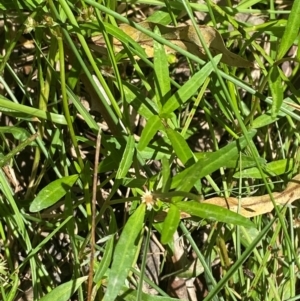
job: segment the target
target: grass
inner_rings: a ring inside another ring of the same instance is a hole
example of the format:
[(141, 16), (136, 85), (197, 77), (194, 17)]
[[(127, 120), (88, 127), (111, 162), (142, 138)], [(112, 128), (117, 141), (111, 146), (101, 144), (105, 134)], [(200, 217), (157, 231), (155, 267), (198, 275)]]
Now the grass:
[[(237, 212), (243, 205), (243, 197), (269, 195), (271, 203), (276, 204), (275, 192), (281, 192), (299, 171), (299, 53), (300, 1), (227, 1), (224, 6), (208, 0), (203, 4), (171, 1), (101, 2), (99, 1), (1, 1), (1, 12), (0, 107), (1, 114), (0, 201), (0, 299), (6, 301), (31, 299), (36, 300), (224, 300), (299, 300), (299, 232), (298, 205), (276, 206), (272, 212), (255, 214), (250, 218), (208, 202), (211, 197), (238, 198)], [(171, 31), (165, 25), (182, 25), (188, 21), (193, 34), (186, 42), (195, 48), (185, 48), (183, 40), (170, 39)], [(228, 50), (219, 51), (207, 42), (208, 27), (198, 27), (199, 23), (215, 30), (221, 35)], [(119, 24), (131, 24), (124, 34)], [(152, 28), (140, 22), (146, 21), (158, 24)], [(138, 40), (142, 33), (150, 39)]]

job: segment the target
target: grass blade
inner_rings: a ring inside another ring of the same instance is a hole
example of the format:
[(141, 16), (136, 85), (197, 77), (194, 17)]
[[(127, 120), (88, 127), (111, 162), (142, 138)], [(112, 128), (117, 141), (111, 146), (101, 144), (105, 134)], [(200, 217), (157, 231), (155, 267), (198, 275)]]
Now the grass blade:
[[(169, 98), (163, 107), (160, 116), (164, 116), (168, 115), (174, 111), (191, 98), (198, 90), (213, 70), (212, 62), (209, 62), (188, 81), (173, 95)], [(217, 55), (214, 59), (215, 64), (218, 64), (221, 58), (221, 55)]]
[(279, 48), (277, 56), (277, 60), (279, 60), (284, 57), (284, 56), (294, 42), (296, 38), (299, 33), (300, 23), (300, 0), (294, 0), (293, 3), (292, 9), (288, 19), (287, 23)]

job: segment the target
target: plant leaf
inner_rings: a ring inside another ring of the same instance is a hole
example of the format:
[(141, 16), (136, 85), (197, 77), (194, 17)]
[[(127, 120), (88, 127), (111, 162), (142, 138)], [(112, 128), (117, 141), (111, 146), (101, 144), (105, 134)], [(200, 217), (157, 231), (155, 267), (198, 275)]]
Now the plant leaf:
[[(151, 295), (144, 293), (142, 293), (142, 297), (141, 300), (144, 301), (178, 301), (178, 298), (175, 299), (175, 298)], [(122, 300), (129, 301), (136, 301), (137, 299), (138, 293), (136, 290), (125, 288), (122, 292)]]
[(300, 21), (300, 0), (294, 0), (292, 8), (290, 13), (288, 19), (282, 39), (279, 48), (277, 56), (277, 60), (279, 60), (284, 57), (284, 56), (294, 42), (296, 38), (299, 33)]
[[(240, 150), (244, 148), (247, 144), (245, 137), (241, 137), (236, 141), (228, 144), (228, 145), (217, 151), (208, 157), (198, 161), (193, 165), (175, 176), (172, 181), (171, 189), (174, 189), (188, 192), (193, 187), (197, 180), (199, 180), (203, 177), (213, 172), (221, 167), (226, 166), (226, 162), (231, 159), (237, 157)], [(250, 130), (247, 137), (252, 138), (256, 134), (256, 130)]]
[[(266, 177), (272, 177), (281, 175), (292, 171), (294, 164), (295, 163), (293, 159), (280, 159), (282, 160), (277, 160), (266, 164), (263, 169), (264, 173)], [(234, 175), (235, 178), (250, 178), (261, 179), (262, 177), (257, 167), (253, 167), (253, 168), (246, 169), (236, 173)]]
[[(162, 296), (158, 296), (152, 295), (146, 293), (142, 293), (142, 297), (141, 300), (144, 301), (178, 301), (178, 298), (174, 298)], [(136, 301), (137, 299), (138, 292), (136, 290), (130, 289), (124, 287), (124, 288), (122, 291), (122, 300), (129, 301)]]
[[(210, 74), (213, 70), (213, 67), (210, 61), (205, 66), (201, 68), (201, 70), (194, 74), (194, 76), (188, 81), (177, 91), (167, 101), (163, 107), (160, 116), (167, 116), (178, 108), (192, 97), (199, 89), (206, 79)], [(213, 58), (216, 65), (220, 62), (221, 54)]]
[(171, 241), (176, 230), (180, 221), (180, 213), (177, 207), (172, 204), (170, 204), (170, 208), (169, 209), (166, 217), (164, 221), (163, 222), (163, 227), (161, 233), (161, 240), (162, 244), (167, 244)]
[(283, 89), (280, 75), (279, 70), (277, 65), (273, 66), (272, 65), (269, 75), (268, 80), (273, 102), (272, 105), (271, 112), (271, 116), (274, 120), (275, 119), (278, 113), (283, 102)]
[(166, 131), (168, 137), (172, 145), (172, 147), (177, 156), (181, 161), (184, 165), (189, 161), (193, 159), (193, 154), (190, 148), (184, 138), (179, 133), (174, 130), (170, 128), (167, 128)]
[(157, 132), (158, 130), (162, 128), (162, 124), (159, 116), (155, 115), (151, 116), (153, 117), (150, 117), (146, 124), (146, 125), (142, 132), (140, 140), (137, 146), (137, 149), (140, 151), (144, 150), (145, 146), (146, 147)]
[[(201, 58), (206, 58), (206, 54), (199, 39), (195, 28), (191, 25), (175, 27), (167, 26), (160, 24), (148, 22), (142, 22), (138, 25), (147, 30), (153, 31), (155, 27), (158, 27), (162, 37), (173, 44)], [(212, 54), (215, 56), (222, 53), (222, 62), (231, 66), (240, 67), (251, 67), (252, 63), (233, 53), (227, 49), (219, 32), (212, 27), (204, 25), (205, 26), (199, 26), (199, 28), (207, 46)], [(146, 34), (127, 24), (120, 24), (120, 28), (123, 32), (123, 36), (129, 37), (141, 46), (145, 51), (148, 58), (153, 57), (154, 56), (153, 43), (153, 39)], [(124, 42), (124, 38), (119, 34), (118, 36), (109, 31), (110, 29), (109, 24), (105, 24), (107, 31), (117, 38), (113, 40), (117, 53), (123, 49), (123, 45), (120, 41)], [(104, 46), (103, 37), (100, 36), (93, 40), (98, 45)], [(165, 46), (166, 54), (175, 53), (174, 49), (167, 46)], [(130, 40), (127, 37), (127, 45)]]
[[(155, 82), (156, 100), (156, 104), (157, 102), (159, 108), (161, 109), (166, 100), (166, 97), (168, 93), (170, 93), (171, 86), (170, 85), (169, 68), (168, 61), (164, 46), (156, 41), (155, 40), (153, 44), (154, 52), (154, 69), (155, 73), (154, 76)], [(156, 26), (154, 29), (154, 33), (160, 35), (159, 28)]]
[(31, 204), (29, 210), (31, 212), (38, 212), (53, 205), (61, 199), (68, 191), (74, 184), (77, 180), (79, 176), (76, 174), (77, 175), (73, 175), (61, 178), (56, 180), (52, 182), (41, 190)]
[(116, 175), (116, 179), (121, 179), (125, 177), (132, 163), (135, 149), (135, 140), (133, 135), (129, 136), (127, 142), (126, 147), (123, 154), (118, 170)]
[(38, 301), (54, 301), (52, 300), (59, 301), (66, 301), (70, 299), (70, 298), (77, 290), (82, 283), (87, 280), (88, 276), (84, 276), (75, 280), (70, 281), (60, 285), (43, 297)]
[(24, 140), (30, 137), (31, 135), (28, 131), (23, 128), (18, 127), (14, 126), (2, 126), (4, 127), (0, 127), (0, 132), (3, 133), (9, 133), (13, 135), (15, 139), (20, 140)]
[[(107, 271), (109, 266), (111, 262), (112, 254), (113, 254), (114, 242), (115, 239), (113, 235), (109, 238), (109, 239), (106, 244), (104, 253), (98, 266), (95, 272), (94, 278), (94, 282), (97, 283), (99, 282)], [(117, 231), (117, 227), (114, 213), (112, 209), (111, 210), (110, 214), (111, 218), (111, 219), (109, 227), (109, 234), (113, 234)]]
[(137, 249), (137, 240), (142, 229), (143, 225), (146, 207), (145, 204), (141, 204), (136, 210), (129, 218), (125, 225), (119, 240), (116, 246), (113, 258), (111, 269), (109, 275), (109, 279), (107, 289), (103, 301), (108, 301), (115, 300), (119, 292), (124, 284), (126, 278), (133, 263)]
[(255, 227), (253, 223), (248, 219), (244, 217), (239, 214), (213, 204), (200, 203), (196, 201), (190, 201), (186, 202), (182, 201), (183, 202), (176, 202), (175, 205), (178, 209), (190, 214), (191, 215), (201, 217), (199, 218), (214, 220), (221, 222), (242, 226), (249, 228)]

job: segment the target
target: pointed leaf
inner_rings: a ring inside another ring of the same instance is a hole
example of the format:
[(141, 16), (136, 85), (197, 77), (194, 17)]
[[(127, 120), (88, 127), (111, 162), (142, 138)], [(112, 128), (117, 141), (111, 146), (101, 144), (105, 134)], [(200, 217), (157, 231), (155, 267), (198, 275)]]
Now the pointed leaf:
[[(295, 163), (293, 159), (284, 159), (280, 160), (277, 160), (266, 164), (263, 169), (265, 176), (269, 177), (283, 175), (281, 174), (287, 173), (292, 171)], [(257, 167), (253, 167), (253, 168), (246, 169), (236, 173), (234, 175), (235, 178), (252, 178), (259, 179), (263, 178)]]
[(135, 141), (134, 136), (129, 136), (127, 142), (126, 147), (123, 154), (118, 170), (116, 175), (116, 179), (121, 179), (125, 177), (128, 171), (131, 166), (135, 149)]
[[(155, 84), (156, 98), (159, 109), (163, 107), (161, 106), (165, 103), (166, 99), (165, 100), (166, 95), (170, 92), (170, 85), (169, 68), (168, 61), (164, 46), (155, 40), (154, 40), (153, 44), (154, 52), (154, 62), (155, 80)], [(160, 36), (159, 28), (157, 26), (154, 28), (154, 32)]]
[(143, 225), (146, 207), (145, 204), (141, 204), (136, 210), (130, 217), (125, 225), (119, 240), (116, 246), (113, 258), (113, 261), (109, 275), (109, 279), (106, 293), (103, 300), (106, 301), (116, 300), (116, 298), (123, 285), (131, 267), (132, 267), (137, 249), (137, 240), (142, 229)]
[[(140, 300), (145, 301), (178, 301), (178, 298), (174, 298), (162, 296), (158, 295), (159, 296), (153, 295), (148, 294), (150, 293), (143, 293), (142, 291), (142, 295)], [(137, 290), (129, 289), (124, 287), (122, 291), (122, 300), (129, 301), (135, 301), (137, 300), (138, 292)]]
[[(112, 235), (109, 239), (106, 244), (104, 253), (98, 266), (95, 272), (94, 278), (94, 282), (97, 283), (99, 282), (107, 271), (109, 266), (110, 265), (113, 252), (114, 244), (114, 239), (115, 241), (114, 235)], [(111, 208), (111, 219), (109, 227), (109, 234), (114, 234), (117, 230), (117, 227), (114, 213)]]
[(13, 135), (15, 139), (20, 140), (24, 140), (30, 137), (32, 135), (29, 132), (22, 128), (21, 128), (14, 126), (2, 126), (4, 127), (0, 127), (0, 133), (9, 133)]
[(248, 219), (236, 213), (222, 207), (212, 204), (200, 203), (196, 201), (191, 201), (187, 202), (176, 202), (175, 204), (178, 208), (178, 209), (190, 214), (191, 215), (199, 217), (204, 219), (208, 219), (226, 223), (231, 224), (242, 226), (249, 228), (254, 227), (254, 224)]
[(279, 60), (284, 57), (284, 56), (289, 49), (291, 47), (299, 33), (300, 21), (300, 0), (294, 0), (291, 12), (289, 15), (286, 27), (280, 44), (279, 49), (277, 56), (277, 60)]
[(78, 179), (78, 175), (72, 175), (54, 181), (52, 182), (41, 190), (31, 204), (29, 210), (31, 212), (38, 212), (53, 205), (57, 202), (67, 193), (77, 180)]
[(88, 276), (84, 276), (75, 280), (72, 280), (57, 287), (39, 300), (40, 301), (54, 301), (52, 300), (59, 301), (66, 301), (70, 299), (70, 298), (77, 290), (82, 283), (87, 280)]
[(142, 132), (140, 140), (137, 147), (138, 150), (141, 151), (146, 147), (157, 132), (158, 130), (162, 128), (161, 120), (160, 120), (159, 116), (155, 115), (153, 115), (147, 122), (146, 126), (145, 127)]
[[(168, 115), (174, 111), (191, 98), (200, 88), (204, 82), (213, 70), (213, 65), (209, 62), (199, 71), (188, 81), (172, 96), (169, 98), (163, 107), (160, 115), (163, 116)], [(212, 59), (218, 64), (221, 58), (221, 55), (218, 55)]]
[[(219, 150), (215, 152), (210, 156), (201, 160), (199, 160), (193, 165), (175, 176), (172, 181), (171, 189), (174, 189), (184, 191), (189, 191), (193, 187), (195, 183), (203, 177), (215, 171), (221, 167), (226, 166), (226, 162), (233, 158), (237, 158), (240, 150), (244, 148), (247, 144), (245, 137), (241, 137), (236, 141), (231, 143)], [(256, 134), (256, 130), (250, 130), (247, 137), (252, 138)]]
[(171, 204), (166, 217), (163, 223), (163, 226), (161, 234), (161, 240), (162, 244), (167, 244), (171, 241), (180, 221), (180, 213), (178, 209), (175, 205)]
[(177, 156), (181, 161), (184, 165), (190, 160), (193, 159), (193, 154), (187, 143), (183, 137), (177, 132), (174, 130), (170, 128), (167, 128), (166, 131), (168, 137), (172, 145), (172, 147)]
[(283, 102), (283, 89), (281, 81), (281, 79), (279, 71), (278, 66), (274, 66), (273, 65), (270, 71), (268, 80), (273, 102), (272, 104), (271, 115), (272, 118), (276, 118), (277, 115)]

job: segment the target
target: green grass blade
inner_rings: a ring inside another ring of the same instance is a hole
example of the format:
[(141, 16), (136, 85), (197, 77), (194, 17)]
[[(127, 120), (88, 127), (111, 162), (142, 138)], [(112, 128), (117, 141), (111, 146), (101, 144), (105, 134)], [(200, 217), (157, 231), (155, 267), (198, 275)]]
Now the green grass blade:
[(5, 156), (1, 154), (0, 155), (0, 167), (4, 166), (6, 163), (18, 153), (22, 150), (27, 146), (29, 145), (37, 138), (38, 134), (35, 134), (29, 137), (24, 141), (23, 141), (16, 147), (6, 155)]
[(289, 49), (291, 47), (299, 33), (300, 23), (300, 0), (294, 0), (291, 12), (288, 18), (287, 24), (280, 44), (277, 56), (277, 60), (279, 60), (284, 57), (284, 56)]
[(137, 249), (137, 241), (142, 230), (146, 208), (145, 204), (141, 204), (136, 210), (130, 217), (126, 223), (123, 230), (114, 252), (113, 261), (109, 275), (109, 279), (107, 289), (103, 301), (108, 301), (115, 300), (119, 292), (124, 284), (126, 278), (133, 263)]
[[(188, 81), (172, 96), (169, 98), (163, 107), (160, 116), (167, 116), (178, 108), (183, 104), (189, 100), (198, 90), (213, 70), (213, 67), (210, 61)], [(218, 64), (221, 58), (221, 55), (216, 55), (218, 56), (214, 57), (215, 64)]]
[(65, 117), (62, 115), (57, 114), (43, 111), (36, 108), (34, 108), (24, 105), (16, 103), (14, 103), (10, 101), (4, 97), (0, 95), (0, 111), (5, 112), (5, 109), (7, 109), (9, 113), (13, 114), (13, 110), (14, 111), (27, 114), (30, 116), (40, 118), (55, 123), (65, 125), (67, 124)]
[(246, 260), (256, 247), (259, 243), (260, 244), (262, 239), (267, 233), (269, 231), (275, 220), (274, 218), (273, 220), (266, 225), (260, 232), (259, 234), (253, 241), (246, 249), (242, 254), (234, 263), (226, 273), (222, 279), (217, 283), (209, 293), (204, 300), (207, 301), (214, 300), (214, 298), (224, 287), (229, 280), (236, 272), (239, 266), (241, 266), (244, 261)]
[(98, 266), (95, 272), (94, 278), (94, 282), (97, 283), (99, 282), (107, 271), (111, 262), (114, 246), (114, 235), (117, 230), (117, 226), (115, 216), (113, 211), (110, 207), (109, 209), (110, 209), (111, 218), (109, 226), (109, 234), (113, 236), (107, 241), (104, 253)]

